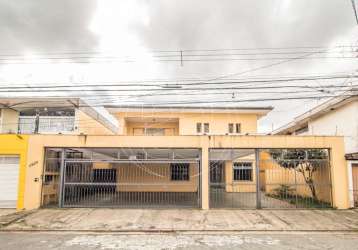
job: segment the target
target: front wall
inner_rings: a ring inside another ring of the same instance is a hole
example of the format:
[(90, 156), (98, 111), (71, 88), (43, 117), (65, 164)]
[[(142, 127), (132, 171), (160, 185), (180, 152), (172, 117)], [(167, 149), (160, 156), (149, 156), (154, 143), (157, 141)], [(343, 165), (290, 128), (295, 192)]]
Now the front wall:
[[(113, 168), (117, 168), (117, 183), (136, 183), (140, 185), (121, 185), (117, 186), (117, 191), (128, 192), (132, 191), (141, 192), (197, 192), (199, 187), (198, 176), (198, 168), (197, 164), (190, 164), (189, 171), (190, 176), (189, 181), (171, 181), (170, 164), (141, 164), (140, 166), (136, 166), (132, 164), (114, 164)], [(154, 183), (159, 185), (151, 185)]]
[(180, 135), (193, 135), (197, 134), (196, 131), (196, 123), (209, 123), (210, 130), (209, 134), (219, 135), (228, 134), (228, 123), (241, 123), (241, 134), (252, 133), (257, 133), (257, 121), (258, 117), (254, 114), (187, 114), (180, 118), (180, 123), (179, 127), (180, 131)]
[(41, 182), (34, 182), (35, 178), (41, 178), (43, 168), (44, 150), (45, 147), (139, 147), (144, 148), (148, 147), (177, 148), (202, 148), (202, 208), (208, 208), (208, 195), (209, 181), (208, 170), (209, 148), (331, 148), (331, 153), (333, 204), (338, 208), (349, 208), (348, 195), (348, 178), (346, 164), (344, 157), (344, 146), (342, 137), (325, 137), (303, 136), (299, 137), (291, 136), (169, 136), (81, 136), (59, 135), (32, 135), (29, 139), (28, 163), (27, 165), (26, 186), (25, 207), (28, 209), (40, 207), (41, 193)]
[(26, 163), (28, 143), (28, 135), (0, 135), (0, 154), (9, 155), (17, 155), (20, 157), (19, 168), (18, 192), (17, 209), (20, 210), (24, 208), (25, 186), (25, 178), (27, 178), (26, 171), (27, 166)]

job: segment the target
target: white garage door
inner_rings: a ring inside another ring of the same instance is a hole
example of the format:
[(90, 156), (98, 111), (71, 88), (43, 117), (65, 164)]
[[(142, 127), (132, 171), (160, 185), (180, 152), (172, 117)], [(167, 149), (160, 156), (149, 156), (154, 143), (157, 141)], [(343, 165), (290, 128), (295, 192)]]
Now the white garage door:
[(16, 208), (17, 199), (19, 168), (19, 157), (16, 156), (0, 155), (0, 208)]

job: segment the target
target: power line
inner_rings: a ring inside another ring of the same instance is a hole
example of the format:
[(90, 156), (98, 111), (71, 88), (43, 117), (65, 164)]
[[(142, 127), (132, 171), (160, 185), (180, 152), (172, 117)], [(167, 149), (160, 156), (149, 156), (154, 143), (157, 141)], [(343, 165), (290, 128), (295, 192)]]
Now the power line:
[[(144, 60), (157, 63), (164, 62), (206, 62), (229, 61), (264, 61), (271, 60), (269, 61), (276, 60), (309, 60), (326, 59), (324, 60), (331, 59), (358, 59), (354, 56), (344, 56), (340, 57), (321, 57), (301, 58), (291, 57), (261, 58), (224, 58), (202, 59), (181, 59), (183, 60), (178, 59), (158, 60)], [(63, 58), (66, 60), (71, 60), (69, 61), (53, 61), (31, 62), (27, 61), (19, 62), (0, 62), (0, 65), (35, 65), (56, 64), (92, 64), (115, 63), (131, 63), (142, 62), (144, 61), (132, 60), (92, 60), (82, 61), (74, 59), (69, 59)], [(52, 59), (47, 59), (50, 60)]]
[[(247, 48), (229, 48), (207, 49), (191, 49), (169, 50), (148, 50), (147, 53), (171, 53), (190, 52), (207, 52), (230, 51), (246, 51), (269, 50), (291, 50), (314, 49), (333, 49), (337, 48), (338, 49), (351, 48), (358, 47), (358, 45), (350, 45), (344, 44), (346, 45), (324, 46), (305, 46), (273, 47), (269, 47)], [(116, 54), (116, 51), (63, 51), (59, 52), (54, 52), (32, 53), (31, 55), (65, 55), (88, 54)], [(24, 54), (12, 54), (14, 53), (8, 54), (0, 54), (0, 57), (9, 57), (24, 56)]]
[[(52, 89), (50, 90), (36, 89), (36, 86), (29, 89), (21, 90), (0, 90), (0, 93), (22, 93), (33, 92), (39, 93), (62, 92), (81, 92), (85, 91), (100, 92), (134, 92), (157, 91), (186, 91), (199, 90), (203, 91), (210, 90), (228, 90), (259, 89), (269, 89), (292, 88), (312, 88), (312, 86), (304, 85), (298, 85), (294, 86), (290, 85), (282, 85), (278, 86), (259, 86), (227, 87), (223, 87), (201, 88), (171, 88), (165, 89), (159, 88), (143, 89), (145, 88), (137, 89), (81, 89)], [(325, 85), (324, 88), (334, 88), (341, 87), (341, 85)], [(357, 85), (351, 85), (356, 87)]]
[[(177, 107), (168, 105), (183, 105), (204, 104), (209, 105), (219, 104), (228, 103), (226, 104), (243, 103), (257, 102), (274, 101), (297, 100), (313, 99), (318, 100), (337, 97), (337, 95), (323, 95), (321, 96), (308, 96), (288, 97), (266, 98), (249, 99), (233, 100), (220, 100), (212, 101), (214, 100), (200, 101), (188, 101), (176, 102), (154, 103), (137, 103), (136, 106), (150, 106), (154, 108), (157, 106), (161, 107), (166, 106), (169, 108), (175, 108)], [(117, 104), (109, 103), (104, 102), (100, 104), (88, 105), (79, 104), (81, 105), (76, 106), (77, 108), (84, 107), (101, 107), (112, 108), (116, 107), (119, 108), (122, 106), (126, 106), (125, 104), (121, 105)], [(75, 107), (72, 105), (67, 106), (63, 105), (57, 107), (52, 105), (51, 108), (64, 108)], [(355, 97), (358, 95), (348, 94), (346, 95), (340, 95), (338, 96), (348, 98), (351, 97)], [(24, 109), (29, 108), (37, 108), (34, 106), (21, 106), (20, 108)], [(200, 106), (196, 107), (200, 109)]]
[[(323, 80), (344, 79), (348, 77), (357, 78), (358, 76), (342, 75), (338, 75), (336, 76), (326, 76), (308, 77), (294, 78), (278, 79), (256, 80), (236, 81), (214, 82), (187, 83), (179, 83), (167, 85), (159, 84), (138, 84), (134, 83), (130, 84), (108, 83), (105, 84), (101, 82), (92, 83), (92, 84), (86, 84), (74, 83), (63, 85), (37, 86), (40, 84), (35, 82), (36, 85), (24, 85), (20, 86), (16, 85), (6, 86), (0, 86), (0, 89), (42, 89), (65, 88), (69, 88), (92, 87), (169, 87), (182, 86), (215, 85), (237, 84), (250, 83), (264, 83), (287, 82), (304, 81)], [(100, 84), (99, 86), (94, 84)], [(1, 84), (5, 83), (0, 83)]]
[[(211, 57), (226, 56), (230, 57), (235, 56), (253, 56), (274, 55), (285, 55), (304, 54), (314, 52), (312, 51), (300, 51), (278, 52), (244, 53), (226, 53), (204, 54), (182, 54), (180, 50), (179, 54), (154, 55), (149, 56), (155, 58), (167, 58), (202, 57)], [(87, 54), (83, 54), (79, 56), (75, 56), (67, 57), (61, 56), (61, 54), (56, 55), (58, 56), (52, 57), (38, 57), (30, 56), (32, 57), (18, 55), (16, 56), (0, 56), (0, 60), (3, 61), (9, 60), (7, 61), (16, 60), (14, 61), (24, 60), (61, 60), (66, 59), (70, 60), (85, 59), (120, 59), (124, 58), (128, 59), (133, 58), (140, 58), (140, 57), (122, 56), (107, 55), (105, 56), (90, 56)], [(323, 51), (317, 52), (317, 54), (336, 54), (351, 53), (356, 51), (350, 50), (348, 51), (327, 52)]]

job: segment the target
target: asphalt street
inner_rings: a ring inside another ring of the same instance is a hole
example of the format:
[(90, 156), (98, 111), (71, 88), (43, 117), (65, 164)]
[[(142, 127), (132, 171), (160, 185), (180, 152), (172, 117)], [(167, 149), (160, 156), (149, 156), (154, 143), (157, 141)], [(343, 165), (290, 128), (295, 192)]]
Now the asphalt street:
[(118, 249), (134, 250), (183, 249), (218, 249), (223, 250), (230, 249), (261, 250), (259, 249), (272, 250), (284, 250), (323, 249), (348, 250), (358, 249), (358, 233), (268, 233), (205, 233), (187, 234), (183, 233), (179, 234), (112, 234), (74, 233), (50, 232), (0, 232), (0, 249), (9, 250), (25, 250), (29, 249), (34, 250), (51, 249), (58, 250), (62, 249), (75, 250), (85, 250), (99, 249), (103, 250)]

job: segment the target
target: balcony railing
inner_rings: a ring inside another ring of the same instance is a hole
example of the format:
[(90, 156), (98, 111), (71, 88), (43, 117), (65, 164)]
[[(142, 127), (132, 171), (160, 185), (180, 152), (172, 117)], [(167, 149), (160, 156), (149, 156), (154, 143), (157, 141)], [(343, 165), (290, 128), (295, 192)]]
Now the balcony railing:
[[(38, 129), (38, 133), (66, 133), (73, 132), (75, 127), (75, 116), (40, 116), (39, 119)], [(35, 133), (36, 129), (36, 116), (19, 116), (19, 133), (24, 134), (31, 134)]]

